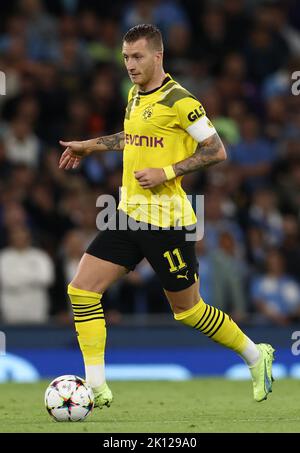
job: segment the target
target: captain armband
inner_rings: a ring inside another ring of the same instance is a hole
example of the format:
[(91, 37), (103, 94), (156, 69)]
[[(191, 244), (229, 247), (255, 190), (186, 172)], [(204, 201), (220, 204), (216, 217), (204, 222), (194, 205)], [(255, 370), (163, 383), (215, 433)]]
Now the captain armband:
[(201, 142), (217, 132), (216, 131), (213, 125), (206, 115), (203, 115), (199, 120), (188, 127), (186, 128), (186, 132), (194, 138), (197, 142)]

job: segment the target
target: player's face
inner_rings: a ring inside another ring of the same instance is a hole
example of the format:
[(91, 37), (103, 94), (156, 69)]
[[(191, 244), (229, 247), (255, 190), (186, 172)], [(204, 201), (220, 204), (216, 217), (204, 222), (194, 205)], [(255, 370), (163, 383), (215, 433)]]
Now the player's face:
[(150, 82), (153, 77), (155, 73), (156, 68), (160, 61), (160, 52), (153, 49), (146, 39), (143, 38), (131, 43), (123, 42), (123, 53), (125, 65), (128, 72), (130, 78), (133, 83), (138, 85), (141, 87), (146, 86)]

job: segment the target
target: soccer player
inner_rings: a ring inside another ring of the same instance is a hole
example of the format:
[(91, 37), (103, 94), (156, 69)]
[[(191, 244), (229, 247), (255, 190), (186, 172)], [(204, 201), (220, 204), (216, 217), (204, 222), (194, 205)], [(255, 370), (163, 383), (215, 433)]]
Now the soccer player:
[[(199, 101), (163, 70), (163, 44), (160, 31), (154, 25), (137, 25), (126, 33), (123, 40), (123, 55), (126, 68), (133, 85), (129, 92), (124, 122), (124, 131), (112, 135), (84, 141), (59, 142), (66, 148), (60, 159), (59, 167), (63, 169), (76, 168), (84, 157), (93, 152), (113, 150), (123, 152), (123, 174), (121, 199), (115, 215), (107, 222), (112, 226), (99, 232), (81, 259), (77, 272), (68, 287), (68, 292), (73, 308), (75, 325), (85, 365), (86, 379), (93, 389), (97, 407), (110, 406), (113, 396), (105, 380), (104, 359), (106, 336), (106, 326), (101, 300), (103, 293), (112, 283), (131, 270), (145, 257), (158, 275), (176, 320), (201, 332), (216, 342), (234, 351), (242, 357), (248, 365), (252, 374), (254, 400), (263, 401), (272, 390), (272, 365), (274, 348), (267, 344), (256, 344), (244, 334), (232, 319), (220, 310), (206, 304), (199, 294), (198, 272), (194, 241), (185, 239), (198, 220), (181, 185), (181, 179), (185, 174), (209, 167), (226, 159), (226, 153), (222, 142)], [(126, 221), (128, 228), (118, 227)]]

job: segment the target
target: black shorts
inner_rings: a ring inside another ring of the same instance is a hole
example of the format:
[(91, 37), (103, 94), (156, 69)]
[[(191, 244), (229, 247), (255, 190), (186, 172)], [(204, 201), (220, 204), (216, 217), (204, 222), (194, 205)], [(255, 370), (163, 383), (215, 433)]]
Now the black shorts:
[[(187, 288), (193, 284), (198, 278), (198, 263), (195, 250), (195, 240), (186, 240), (186, 234), (190, 235), (194, 231), (188, 228), (175, 229), (173, 226), (168, 229), (161, 228), (155, 229), (150, 225), (130, 219), (135, 225), (136, 231), (129, 229), (121, 229), (119, 221), (123, 219), (123, 224), (127, 225), (128, 215), (121, 210), (117, 210), (113, 217), (110, 218), (107, 224), (108, 228), (100, 232), (88, 247), (86, 252), (91, 255), (122, 266), (128, 269), (128, 271), (134, 270), (135, 266), (144, 258), (146, 258), (156, 273), (160, 280), (164, 289), (171, 291), (179, 291)], [(116, 228), (112, 227), (116, 224)]]

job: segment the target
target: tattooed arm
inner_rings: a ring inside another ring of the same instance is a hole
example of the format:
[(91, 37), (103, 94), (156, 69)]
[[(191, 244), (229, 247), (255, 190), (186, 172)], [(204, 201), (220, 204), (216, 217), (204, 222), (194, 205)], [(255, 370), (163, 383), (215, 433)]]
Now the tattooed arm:
[(123, 131), (113, 135), (101, 137), (97, 139), (96, 140), (93, 151), (101, 151), (110, 150), (119, 151), (123, 151), (125, 143), (124, 140), (124, 131)]
[(138, 181), (141, 187), (145, 189), (153, 188), (169, 179), (171, 179), (176, 176), (180, 176), (192, 172), (201, 168), (205, 168), (218, 163), (226, 159), (226, 152), (222, 143), (217, 133), (216, 133), (199, 143), (193, 155), (168, 167), (160, 168), (148, 168), (137, 171), (134, 172), (135, 177)]
[(203, 141), (199, 143), (193, 155), (177, 163), (173, 164), (173, 168), (176, 176), (180, 176), (194, 171), (202, 168), (206, 168), (212, 165), (216, 164), (225, 160), (227, 156), (225, 149), (222, 142), (217, 133), (215, 133), (208, 138)]
[(66, 148), (61, 157), (59, 163), (59, 168), (63, 168), (68, 169), (73, 168), (73, 169), (78, 167), (81, 160), (83, 158), (95, 151), (123, 151), (125, 143), (124, 142), (124, 131), (111, 135), (83, 141), (69, 141), (71, 142), (60, 141), (60, 144)]

